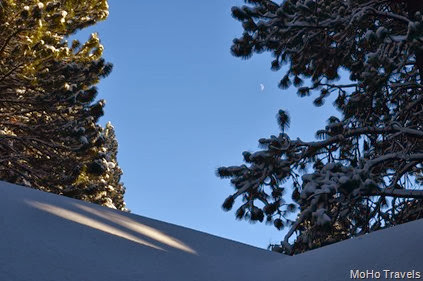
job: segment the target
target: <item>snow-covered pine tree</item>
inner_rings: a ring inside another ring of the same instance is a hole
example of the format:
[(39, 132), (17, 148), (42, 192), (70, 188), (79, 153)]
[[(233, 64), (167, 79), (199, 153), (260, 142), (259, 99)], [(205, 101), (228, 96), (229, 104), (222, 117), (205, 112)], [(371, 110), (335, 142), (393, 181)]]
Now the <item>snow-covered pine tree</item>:
[(74, 184), (77, 187), (67, 191), (76, 198), (95, 203), (112, 208), (127, 211), (123, 196), (125, 192), (125, 188), (120, 181), (122, 171), (118, 165), (117, 161), (118, 143), (115, 136), (114, 128), (109, 121), (102, 130), (100, 135), (96, 141), (96, 145), (91, 147), (87, 152), (87, 156), (82, 163), (82, 168), (78, 178)]
[[(316, 106), (321, 106), (329, 95), (336, 96), (335, 107), (342, 113), (340, 117), (330, 116), (327, 126), (316, 133), (318, 140), (308, 141), (290, 137), (285, 133), (258, 140), (263, 150), (254, 153), (244, 152), (245, 165), (218, 168), (219, 177), (229, 177), (236, 190), (223, 204), (223, 209), (230, 210), (236, 199), (242, 197), (242, 204), (235, 213), (238, 218), (246, 218), (252, 221), (272, 221), (277, 228), (288, 226), (288, 231), (280, 246), (273, 248), (288, 254), (294, 254), (386, 227), (421, 218), (423, 214), (423, 94), (423, 0), (338, 0), (286, 0), (279, 4), (268, 0), (248, 0), (246, 6), (232, 8), (233, 16), (242, 23), (244, 34), (233, 41), (232, 52), (237, 57), (248, 58), (255, 53), (271, 52), (274, 58), (271, 64), (273, 70), (284, 70), (279, 87), (286, 89), (292, 84), (297, 87), (299, 97), (317, 95), (313, 101)], [(290, 221), (287, 214), (296, 207), (289, 204), (283, 195), (288, 185), (292, 185), (292, 198), (301, 209), (295, 221)], [(278, 119), (283, 130), (290, 123), (286, 112), (280, 111)], [(338, 79), (340, 68), (348, 72), (350, 83), (340, 83)]]
[[(107, 0), (83, 1), (85, 0), (49, 1), (30, 0), (26, 1), (2, 0), (0, 8), (0, 173), (0, 179), (46, 191), (82, 199), (124, 210), (123, 194), (125, 190), (115, 177), (121, 173), (114, 158), (108, 162), (105, 154), (115, 155), (114, 148), (107, 149), (106, 143), (116, 142), (113, 135), (108, 137), (103, 135), (108, 131), (97, 124), (98, 119), (103, 115), (104, 100), (95, 101), (97, 93), (95, 85), (110, 73), (112, 66), (102, 58), (103, 47), (96, 33), (92, 34), (88, 41), (82, 44), (75, 40), (68, 44), (69, 37), (77, 31), (105, 19), (108, 15)], [(110, 174), (103, 164), (112, 161), (118, 171)], [(87, 174), (92, 175), (89, 181), (80, 180)], [(120, 195), (108, 192), (111, 185)]]

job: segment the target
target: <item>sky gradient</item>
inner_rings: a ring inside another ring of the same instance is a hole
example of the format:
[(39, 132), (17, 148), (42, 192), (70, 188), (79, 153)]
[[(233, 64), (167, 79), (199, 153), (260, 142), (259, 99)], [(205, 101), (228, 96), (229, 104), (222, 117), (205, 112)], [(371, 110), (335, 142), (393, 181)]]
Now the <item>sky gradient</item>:
[[(119, 144), (118, 161), (124, 172), (122, 179), (127, 189), (125, 201), (133, 213), (188, 227), (263, 248), (282, 239), (285, 232), (277, 231), (274, 227), (259, 223), (255, 224), (235, 220), (234, 211), (226, 213), (221, 208), (224, 199), (234, 191), (228, 180), (219, 179), (214, 172), (218, 167), (242, 164), (242, 151), (256, 151), (259, 138), (280, 134), (275, 116), (279, 109), (287, 109), (291, 117), (291, 126), (287, 133), (293, 138), (314, 139), (315, 130), (323, 127), (330, 114), (334, 112), (330, 104), (316, 109), (312, 104), (313, 98), (298, 98), (294, 88), (280, 90), (277, 86), (284, 73), (270, 71), (270, 54), (255, 55), (251, 60), (242, 60), (230, 54), (231, 41), (242, 33), (241, 24), (231, 17), (230, 9), (234, 5), (243, 5), (242, 1), (227, 0), (209, 1), (148, 1), (110, 0), (110, 18), (77, 34), (78, 38), (86, 40), (91, 32), (98, 32), (105, 48), (105, 58), (114, 64), (113, 73), (99, 84), (99, 98), (107, 99), (105, 114), (100, 123), (111, 121), (115, 128)], [(240, 204), (236, 201), (234, 210)]]

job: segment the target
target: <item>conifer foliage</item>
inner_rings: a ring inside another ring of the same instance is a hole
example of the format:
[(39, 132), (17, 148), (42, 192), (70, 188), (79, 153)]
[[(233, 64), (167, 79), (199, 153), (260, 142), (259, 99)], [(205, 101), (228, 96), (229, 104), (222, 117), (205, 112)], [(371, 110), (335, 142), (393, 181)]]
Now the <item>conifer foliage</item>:
[(103, 47), (97, 34), (92, 34), (88, 41), (81, 43), (76, 40), (68, 42), (69, 36), (79, 30), (105, 19), (108, 15), (108, 5), (106, 0), (56, 0), (48, 1), (30, 0), (26, 1), (2, 0), (0, 7), (0, 179), (46, 191), (61, 194), (115, 208), (125, 210), (123, 196), (125, 189), (119, 181), (121, 173), (116, 161), (117, 145), (112, 125), (108, 125), (104, 129), (96, 123), (102, 115), (105, 101), (96, 99), (97, 93), (95, 85), (110, 73), (112, 66), (102, 58)]
[[(283, 90), (293, 85), (300, 97), (313, 96), (315, 106), (321, 106), (329, 96), (335, 96), (334, 106), (341, 112), (340, 116), (329, 117), (327, 126), (317, 132), (315, 141), (306, 141), (288, 136), (285, 131), (290, 121), (286, 111), (279, 111), (278, 118), (283, 130), (279, 135), (258, 140), (263, 149), (254, 153), (244, 152), (244, 165), (218, 168), (219, 177), (229, 177), (236, 190), (223, 204), (223, 209), (230, 210), (239, 197), (242, 201), (236, 212), (237, 218), (272, 222), (278, 229), (288, 226), (288, 231), (280, 246), (274, 245), (274, 249), (289, 254), (301, 253), (310, 249), (404, 222), (417, 219), (423, 216), (423, 100), (423, 1), (415, 0), (287, 0), (277, 3), (267, 0), (246, 0), (246, 6), (232, 8), (232, 15), (243, 24), (244, 34), (233, 41), (232, 52), (237, 57), (248, 58), (255, 53), (270, 52), (274, 58), (271, 64), (272, 70), (284, 72), (279, 85)], [(299, 211), (297, 218), (292, 222), (287, 214), (294, 209), (284, 194), (288, 189)], [(339, 82), (339, 72), (342, 68), (350, 75), (348, 84)]]

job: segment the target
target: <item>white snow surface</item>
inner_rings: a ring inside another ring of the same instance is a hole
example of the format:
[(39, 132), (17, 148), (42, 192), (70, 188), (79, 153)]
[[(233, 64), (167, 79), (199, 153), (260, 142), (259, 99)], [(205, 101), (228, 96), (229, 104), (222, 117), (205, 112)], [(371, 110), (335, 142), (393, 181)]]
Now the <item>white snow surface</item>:
[(292, 257), (287, 256), (172, 224), (114, 210), (92, 204), (7, 183), (0, 181), (0, 227), (1, 231), (0, 248), (0, 280), (5, 281), (98, 281), (169, 281), (173, 280), (188, 281), (220, 281), (299, 280), (303, 281), (350, 280), (350, 270), (367, 270), (382, 271), (382, 277), (378, 280), (385, 280), (382, 270), (423, 272), (423, 262), (421, 255), (423, 248), (423, 221), (421, 220), (394, 227), (357, 238), (335, 244)]

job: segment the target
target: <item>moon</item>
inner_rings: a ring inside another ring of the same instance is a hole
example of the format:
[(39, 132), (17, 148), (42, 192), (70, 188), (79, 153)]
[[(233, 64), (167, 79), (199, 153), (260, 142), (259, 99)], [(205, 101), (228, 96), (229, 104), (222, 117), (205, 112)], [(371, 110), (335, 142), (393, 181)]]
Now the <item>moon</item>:
[(260, 90), (263, 91), (264, 91), (265, 87), (264, 84), (260, 84)]

